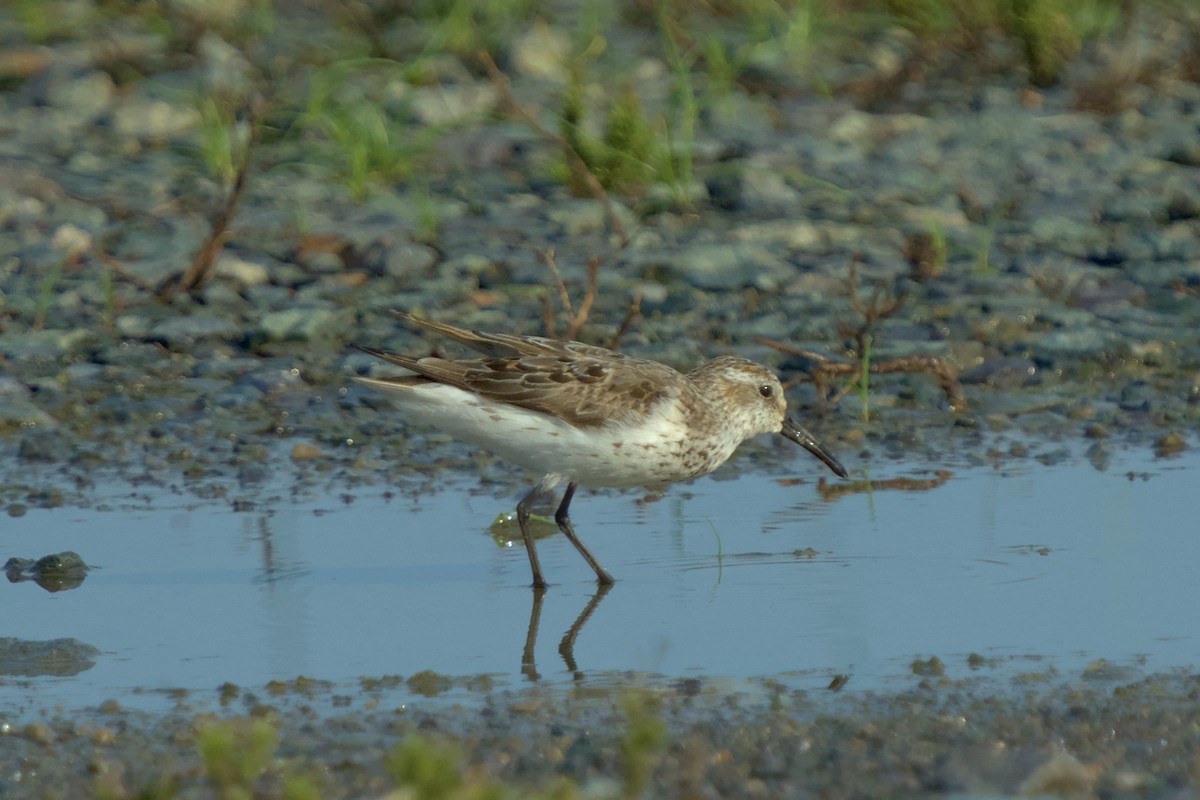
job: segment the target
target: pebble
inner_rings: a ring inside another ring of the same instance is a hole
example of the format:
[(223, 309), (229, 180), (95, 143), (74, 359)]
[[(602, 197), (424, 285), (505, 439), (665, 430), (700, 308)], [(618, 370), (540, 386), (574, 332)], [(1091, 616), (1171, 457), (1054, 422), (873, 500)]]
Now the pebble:
[(961, 374), (958, 379), (964, 384), (985, 384), (994, 388), (1018, 388), (1032, 384), (1038, 371), (1036, 364), (1029, 358), (1007, 357), (989, 359)]
[(50, 243), (51, 247), (62, 253), (63, 259), (74, 260), (91, 250), (92, 246), (92, 238), (91, 234), (68, 222), (55, 230)]
[(467, 124), (495, 110), (500, 96), (490, 84), (469, 84), (460, 86), (445, 85), (434, 87), (416, 87), (409, 94), (412, 112), (422, 124), (436, 127)]
[(1155, 454), (1160, 457), (1172, 455), (1179, 453), (1187, 449), (1187, 442), (1180, 433), (1173, 432), (1160, 436), (1155, 442)]
[(127, 100), (117, 106), (112, 115), (113, 128), (118, 136), (126, 139), (148, 143), (170, 139), (194, 127), (199, 121), (199, 113), (191, 107), (178, 105), (159, 100), (135, 97)]
[(407, 285), (417, 285), (420, 279), (428, 275), (438, 260), (438, 252), (426, 245), (407, 242), (399, 242), (386, 248), (383, 261), (385, 273)]
[(152, 341), (161, 341), (172, 347), (185, 347), (190, 346), (201, 340), (210, 339), (233, 341), (244, 335), (244, 329), (234, 320), (214, 314), (200, 312), (159, 320), (150, 325), (145, 333), (144, 337)]
[(716, 292), (747, 288), (755, 288), (767, 291), (778, 291), (780, 287), (792, 274), (792, 270), (778, 257), (762, 246), (749, 243), (714, 243), (689, 247), (678, 253), (661, 255), (657, 259), (690, 285), (699, 289)]
[(215, 277), (231, 280), (243, 287), (266, 285), (270, 280), (270, 275), (266, 266), (259, 262), (243, 258), (229, 252), (221, 253), (213, 266), (213, 273)]
[(568, 77), (568, 63), (571, 46), (570, 37), (562, 27), (552, 27), (539, 19), (527, 32), (517, 37), (512, 45), (511, 57), (513, 68), (519, 73), (525, 76), (547, 80), (557, 83), (565, 83)]
[(293, 461), (304, 461), (317, 459), (322, 457), (322, 451), (317, 447), (308, 443), (297, 443), (292, 447), (290, 456)]
[(351, 314), (345, 310), (337, 311), (328, 308), (315, 307), (291, 309), (271, 312), (264, 316), (259, 323), (259, 330), (268, 341), (295, 341), (308, 342), (323, 338), (327, 339), (341, 336), (351, 329)]
[(70, 439), (56, 429), (57, 425), (44, 425), (27, 422), (23, 424), (27, 429), (21, 438), (17, 451), (17, 458), (24, 462), (52, 463), (64, 460), (69, 457), (72, 445)]
[(0, 432), (7, 430), (27, 429), (48, 430), (57, 427), (59, 423), (51, 416), (31, 401), (26, 399), (10, 397), (0, 397)]
[(54, 742), (56, 738), (54, 731), (47, 723), (41, 722), (30, 722), (22, 729), (22, 736), (27, 739), (38, 744), (48, 745)]
[(68, 113), (74, 121), (66, 124), (83, 124), (92, 120), (104, 113), (113, 101), (116, 91), (113, 79), (107, 71), (92, 70), (84, 73), (60, 73), (56, 79), (50, 81), (46, 91), (45, 100), (51, 106)]

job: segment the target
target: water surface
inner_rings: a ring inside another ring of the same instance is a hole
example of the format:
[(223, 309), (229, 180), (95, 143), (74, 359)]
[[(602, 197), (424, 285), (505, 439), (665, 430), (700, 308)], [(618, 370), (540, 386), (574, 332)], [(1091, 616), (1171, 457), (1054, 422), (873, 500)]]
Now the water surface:
[[(1098, 657), (1155, 670), (1200, 665), (1200, 601), (1193, 572), (1200, 561), (1194, 498), (1200, 460), (1194, 453), (1169, 461), (1127, 452), (1103, 472), (1086, 463), (946, 468), (951, 477), (928, 491), (866, 490), (824, 498), (815, 485), (816, 468), (787, 478), (748, 473), (731, 480), (704, 479), (649, 500), (639, 493), (577, 495), (572, 511), (578, 533), (619, 582), (596, 602), (593, 574), (561, 535), (539, 541), (543, 569), (552, 585), (536, 610), (523, 549), (496, 543), (487, 526), (517, 499), (478, 496), (478, 480), (452, 479), (442, 491), (418, 499), (389, 497), (377, 488), (238, 511), (163, 497), (140, 511), (35, 510), (5, 523), (0, 558), (76, 550), (93, 569), (76, 589), (50, 593), (31, 582), (4, 584), (5, 635), (35, 641), (71, 637), (99, 649), (94, 665), (70, 676), (0, 676), (0, 708), (84, 707), (114, 696), (127, 705), (154, 705), (168, 688), (209, 692), (226, 680), (247, 688), (300, 675), (354, 686), (360, 676), (403, 675), (429, 669), (451, 676), (489, 674), (501, 685), (564, 684), (632, 672), (675, 678), (776, 678), (818, 689), (836, 675), (848, 675), (854, 688), (900, 687), (912, 682), (911, 660), (939, 656), (950, 675), (969, 675), (968, 654), (997, 660), (984, 669), (1075, 671)], [(575, 626), (573, 670), (559, 655), (559, 641)], [(931, 474), (890, 466), (876, 481)], [(530, 639), (531, 613), (537, 610), (536, 638)]]

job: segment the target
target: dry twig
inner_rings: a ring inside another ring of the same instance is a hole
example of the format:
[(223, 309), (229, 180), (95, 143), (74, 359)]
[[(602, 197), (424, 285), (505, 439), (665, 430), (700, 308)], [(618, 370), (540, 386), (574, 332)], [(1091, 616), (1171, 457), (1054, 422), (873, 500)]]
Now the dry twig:
[(635, 319), (640, 315), (640, 304), (643, 296), (639, 293), (634, 295), (629, 308), (624, 319), (613, 336), (605, 346), (611, 350), (617, 350), (621, 340), (632, 324)]
[[(561, 338), (568, 341), (574, 341), (585, 323), (598, 292), (598, 273), (600, 261), (597, 257), (589, 258), (585, 294), (577, 312), (573, 310), (569, 294), (554, 259), (554, 248), (549, 248), (540, 255), (551, 272), (563, 311), (566, 315), (566, 327)], [(544, 329), (549, 338), (559, 338), (556, 333), (555, 314), (548, 294), (542, 296), (542, 313)]]
[(1171, 283), (1172, 290), (1178, 293), (1200, 298), (1200, 287), (1187, 285), (1182, 281), (1176, 280)]
[[(595, 257), (589, 259), (584, 297), (577, 311), (573, 309), (569, 293), (554, 258), (554, 249), (550, 248), (540, 254), (551, 273), (555, 291), (566, 317), (566, 326), (560, 338), (557, 333), (556, 315), (549, 291), (542, 296), (542, 321), (546, 336), (569, 341), (578, 341), (580, 331), (586, 322), (598, 293), (598, 278), (600, 259)], [(621, 324), (605, 346), (609, 349), (616, 350), (620, 341), (640, 314), (641, 295), (637, 294), (633, 298)]]
[(232, 187), (225, 201), (210, 221), (210, 232), (193, 257), (187, 268), (181, 273), (173, 273), (163, 280), (156, 289), (156, 294), (163, 299), (176, 291), (191, 293), (197, 290), (203, 285), (212, 269), (220, 252), (231, 233), (229, 228), (245, 187), (249, 164), (248, 155), (240, 165)]
[(250, 165), (254, 126), (252, 119), (247, 127), (250, 132), (249, 137), (240, 149), (240, 159), (233, 183), (225, 200), (210, 220), (210, 232), (193, 257), (187, 268), (180, 273), (173, 273), (165, 277), (155, 289), (155, 295), (164, 300), (175, 292), (195, 292), (204, 285), (225, 243), (231, 234), (230, 227), (246, 186)]
[[(834, 360), (822, 354), (759, 337), (756, 342), (788, 354), (809, 360), (813, 365), (809, 373), (815, 388), (828, 406), (834, 406), (853, 389), (862, 370), (862, 364)], [(869, 301), (865, 302), (858, 293), (856, 264), (852, 260), (848, 276), (848, 293), (851, 306), (863, 319), (857, 326), (839, 326), (839, 334), (854, 340), (857, 355), (861, 358), (868, 348), (872, 331), (876, 323), (893, 315), (902, 305), (904, 298), (902, 294), (888, 297), (882, 285), (876, 285)], [(952, 411), (961, 411), (967, 406), (955, 370), (935, 356), (911, 355), (879, 361), (871, 360), (867, 368), (869, 374), (912, 373), (926, 373), (935, 375)], [(828, 386), (837, 377), (852, 378), (831, 394)]]
[(121, 278), (147, 293), (154, 294), (156, 290), (154, 285), (129, 269), (122, 263), (106, 253), (98, 252), (96, 257), (103, 265)]
[[(834, 360), (820, 353), (799, 348), (780, 342), (758, 337), (754, 342), (814, 362), (809, 374), (820, 397), (826, 398), (827, 405), (834, 406), (851, 390), (861, 370), (860, 364)], [(942, 360), (934, 356), (909, 355), (871, 363), (868, 370), (872, 374), (910, 373), (925, 373), (934, 375), (947, 399), (952, 411), (962, 411), (966, 406), (961, 387), (954, 370)], [(853, 377), (831, 396), (828, 390), (829, 384), (835, 377)]]
[(888, 298), (885, 286), (879, 282), (875, 285), (869, 302), (864, 303), (858, 292), (857, 271), (857, 257), (850, 262), (847, 279), (847, 291), (851, 307), (863, 318), (861, 324), (855, 327), (839, 326), (839, 334), (851, 337), (856, 341), (857, 351), (860, 355), (867, 351), (867, 340), (877, 322), (893, 316), (903, 304), (906, 295), (902, 292)]

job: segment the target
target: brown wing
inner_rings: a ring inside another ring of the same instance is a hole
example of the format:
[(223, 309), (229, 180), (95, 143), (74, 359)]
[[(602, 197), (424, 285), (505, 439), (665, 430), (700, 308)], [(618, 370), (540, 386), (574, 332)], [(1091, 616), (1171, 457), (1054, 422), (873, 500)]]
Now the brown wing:
[(578, 426), (588, 427), (647, 413), (653, 405), (666, 395), (669, 382), (663, 381), (674, 371), (661, 364), (632, 359), (617, 363), (612, 360), (583, 357), (526, 356), (521, 358), (483, 360), (470, 365), (464, 376), (465, 387), (488, 398), (560, 417)]
[(451, 360), (429, 357), (417, 359), (360, 345), (352, 346), (388, 362), (408, 369), (429, 380), (473, 392), (485, 398), (557, 416), (577, 426), (588, 427), (646, 412), (667, 393), (666, 387), (678, 373), (666, 366), (654, 362), (624, 358), (620, 360), (567, 356), (531, 355), (514, 358)]
[(524, 356), (586, 356), (600, 358), (625, 359), (623, 355), (608, 349), (575, 342), (566, 342), (540, 337), (475, 331), (416, 317), (406, 312), (397, 309), (391, 312), (413, 327), (426, 329), (435, 332), (493, 358), (506, 358)]

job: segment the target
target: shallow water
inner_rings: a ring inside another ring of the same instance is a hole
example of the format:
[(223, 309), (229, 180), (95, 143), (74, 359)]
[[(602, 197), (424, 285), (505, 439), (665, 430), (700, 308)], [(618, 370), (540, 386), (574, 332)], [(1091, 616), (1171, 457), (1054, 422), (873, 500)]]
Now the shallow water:
[[(577, 495), (572, 511), (578, 533), (619, 581), (578, 625), (570, 670), (557, 649), (597, 591), (588, 568), (561, 535), (539, 541), (543, 569), (552, 585), (541, 603), (537, 638), (526, 651), (534, 605), (525, 553), (492, 539), (487, 524), (513, 504), (509, 499), (474, 496), (478, 481), (464, 479), (418, 501), (386, 497), (381, 489), (356, 490), (350, 503), (333, 496), (241, 513), (205, 505), (136, 511), (32, 510), (4, 525), (2, 558), (75, 550), (93, 568), (78, 588), (50, 594), (32, 582), (4, 584), (5, 636), (37, 641), (71, 636), (100, 650), (93, 667), (65, 677), (0, 677), (0, 707), (29, 711), (51, 705), (77, 708), (115, 697), (125, 705), (155, 707), (166, 689), (212, 690), (226, 680), (247, 688), (302, 675), (355, 686), (358, 676), (404, 675), (427, 669), (453, 676), (490, 674), (501, 684), (597, 682), (626, 671), (676, 677), (778, 677), (791, 685), (821, 689), (835, 675), (849, 675), (853, 688), (898, 688), (914, 681), (910, 661), (938, 655), (951, 676), (968, 676), (967, 654), (998, 660), (984, 669), (1015, 671), (1077, 670), (1098, 657), (1153, 670), (1200, 665), (1200, 601), (1193, 572), (1200, 559), (1194, 499), (1200, 460), (1194, 452), (1174, 460), (1155, 460), (1140, 453), (1118, 454), (1105, 472), (1085, 463), (955, 467), (946, 483), (926, 491), (859, 491), (824, 499), (815, 487), (816, 467), (797, 466), (808, 480), (793, 486), (761, 473), (698, 481), (646, 502), (639, 493)], [(892, 468), (874, 480), (931, 475)]]

